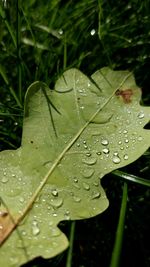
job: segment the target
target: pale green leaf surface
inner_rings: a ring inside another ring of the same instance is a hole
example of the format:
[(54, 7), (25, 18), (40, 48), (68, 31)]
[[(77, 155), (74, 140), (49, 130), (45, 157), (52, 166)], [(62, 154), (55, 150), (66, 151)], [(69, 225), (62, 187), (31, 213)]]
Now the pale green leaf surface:
[[(16, 267), (38, 256), (49, 258), (54, 256), (66, 249), (68, 245), (67, 237), (56, 227), (61, 220), (74, 220), (92, 217), (104, 211), (108, 206), (108, 201), (104, 191), (98, 180), (113, 170), (124, 166), (134, 161), (146, 151), (150, 144), (150, 132), (142, 128), (148, 123), (150, 116), (150, 108), (140, 106), (141, 90), (136, 86), (133, 75), (126, 71), (113, 71), (108, 68), (104, 68), (92, 75), (91, 80), (75, 68), (65, 72), (57, 82), (54, 91), (50, 90), (43, 82), (35, 82), (28, 89), (25, 102), (25, 111), (22, 141), (22, 145), (18, 150), (4, 151), (0, 153), (0, 177), (1, 181), (0, 196), (3, 201), (0, 211), (0, 217), (8, 210), (11, 215), (11, 220), (19, 224), (2, 245), (0, 251), (0, 266), (7, 267)], [(123, 100), (123, 95), (116, 93), (130, 89), (132, 93), (128, 99)]]

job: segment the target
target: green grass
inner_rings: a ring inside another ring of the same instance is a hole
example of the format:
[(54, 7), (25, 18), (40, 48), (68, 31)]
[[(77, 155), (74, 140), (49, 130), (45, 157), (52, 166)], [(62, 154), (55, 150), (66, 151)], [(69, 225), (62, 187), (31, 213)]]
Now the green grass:
[[(57, 78), (67, 69), (74, 67), (80, 68), (85, 74), (90, 75), (96, 70), (106, 65), (116, 69), (128, 69), (134, 72), (138, 85), (142, 87), (143, 97), (142, 104), (150, 105), (150, 78), (150, 40), (150, 22), (149, 18), (150, 2), (146, 0), (140, 2), (131, 0), (127, 3), (122, 1), (118, 2), (111, 0), (107, 1), (97, 0), (63, 1), (59, 0), (43, 1), (34, 0), (28, 1), (1, 1), (0, 6), (0, 100), (0, 149), (10, 149), (19, 147), (21, 140), (24, 96), (28, 86), (35, 80), (45, 81), (52, 89)], [(148, 248), (145, 244), (147, 240), (145, 236), (150, 220), (148, 213), (150, 192), (149, 187), (150, 153), (146, 152), (139, 160), (120, 171), (115, 172), (104, 179), (104, 186), (112, 204), (106, 212), (97, 218), (77, 223), (74, 238), (74, 250), (69, 252), (68, 261), (65, 253), (49, 261), (39, 260), (28, 265), (33, 266), (65, 266), (108, 267), (110, 262), (117, 222), (120, 210), (122, 178), (128, 183), (129, 207), (126, 212), (125, 233), (126, 237), (123, 249), (121, 267), (128, 266), (136, 266), (141, 260), (141, 267), (149, 267)], [(136, 246), (138, 241), (138, 261), (135, 254), (131, 255), (127, 247), (129, 240)], [(90, 236), (91, 244), (86, 237), (91, 230), (96, 239)], [(60, 226), (67, 232), (69, 227), (65, 223)], [(81, 232), (85, 225), (85, 237)], [(71, 250), (73, 246), (73, 234), (71, 240)], [(90, 255), (90, 251), (96, 254), (95, 256)], [(130, 257), (131, 261), (123, 260)], [(137, 235), (140, 231), (140, 235), (137, 241)], [(112, 220), (112, 225), (108, 222)]]

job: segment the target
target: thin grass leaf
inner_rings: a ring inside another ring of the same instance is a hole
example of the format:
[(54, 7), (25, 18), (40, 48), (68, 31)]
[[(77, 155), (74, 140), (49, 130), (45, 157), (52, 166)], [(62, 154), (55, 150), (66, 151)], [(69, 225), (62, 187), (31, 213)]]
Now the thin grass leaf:
[(142, 185), (149, 187), (150, 187), (150, 181), (143, 178), (141, 178), (137, 176), (130, 174), (127, 173), (122, 171), (116, 170), (112, 172), (112, 174), (123, 179), (124, 180), (128, 181)]
[(119, 267), (120, 265), (121, 252), (122, 248), (123, 238), (124, 230), (125, 220), (127, 204), (127, 196), (128, 190), (127, 183), (124, 183), (123, 190), (122, 200), (121, 205), (119, 219), (116, 234), (115, 241), (112, 254), (111, 261), (109, 267)]

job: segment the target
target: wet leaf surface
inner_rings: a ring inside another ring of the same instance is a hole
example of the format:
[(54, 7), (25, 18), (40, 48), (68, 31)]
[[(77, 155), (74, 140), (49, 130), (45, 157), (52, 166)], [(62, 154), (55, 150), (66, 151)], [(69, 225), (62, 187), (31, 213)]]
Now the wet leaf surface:
[(68, 247), (68, 241), (66, 237), (57, 226), (60, 221), (67, 220), (78, 220), (92, 217), (104, 211), (108, 206), (108, 201), (104, 191), (100, 184), (100, 180), (103, 176), (111, 171), (129, 164), (134, 161), (146, 151), (150, 143), (150, 133), (143, 127), (148, 123), (150, 116), (150, 108), (140, 106), (141, 90), (136, 86), (133, 75), (126, 71), (113, 71), (108, 68), (104, 68), (94, 73), (90, 79), (76, 69), (71, 69), (65, 72), (57, 82), (54, 90), (50, 90), (47, 85), (41, 82), (36, 82), (31, 85), (26, 93), (22, 143), (21, 147), (16, 150), (0, 152), (0, 184), (0, 196), (2, 200), (0, 208), (0, 240), (2, 244), (0, 251), (0, 265), (8, 267), (21, 265), (38, 256), (50, 258), (60, 253)]

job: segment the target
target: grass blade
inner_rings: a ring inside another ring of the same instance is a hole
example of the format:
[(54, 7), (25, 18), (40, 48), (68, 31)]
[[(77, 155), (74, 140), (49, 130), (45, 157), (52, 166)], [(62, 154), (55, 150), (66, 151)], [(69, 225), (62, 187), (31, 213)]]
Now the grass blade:
[(124, 183), (123, 190), (122, 201), (121, 206), (119, 219), (116, 234), (115, 241), (112, 254), (110, 265), (109, 267), (119, 267), (120, 258), (122, 247), (123, 238), (124, 228), (125, 219), (127, 203), (127, 193), (128, 189), (127, 187), (127, 183)]
[(146, 179), (141, 178), (137, 176), (130, 174), (117, 170), (116, 170), (112, 172), (112, 174), (123, 179), (127, 181), (129, 181), (139, 184), (149, 187), (150, 187), (150, 181)]
[(21, 109), (22, 107), (22, 105), (19, 99), (11, 85), (10, 86), (9, 81), (6, 73), (3, 67), (0, 65), (0, 74), (8, 87), (9, 87), (10, 92), (16, 101), (16, 102)]
[(71, 267), (72, 266), (72, 262), (73, 248), (74, 239), (75, 229), (75, 221), (72, 221), (71, 223), (70, 238), (70, 245), (68, 251), (67, 258), (66, 267)]

